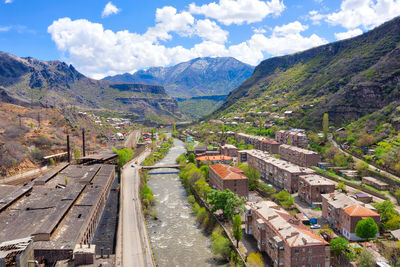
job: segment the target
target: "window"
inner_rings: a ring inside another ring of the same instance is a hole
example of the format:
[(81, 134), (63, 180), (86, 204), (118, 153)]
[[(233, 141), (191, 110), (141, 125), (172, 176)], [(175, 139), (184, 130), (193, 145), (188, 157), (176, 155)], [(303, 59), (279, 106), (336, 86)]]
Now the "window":
[(299, 253), (299, 249), (295, 249), (295, 253), (298, 254)]
[(316, 267), (321, 267), (320, 264), (316, 264)]
[(312, 257), (308, 257), (308, 261), (311, 262), (312, 261)]
[(308, 248), (308, 252), (311, 253), (312, 253), (312, 248)]

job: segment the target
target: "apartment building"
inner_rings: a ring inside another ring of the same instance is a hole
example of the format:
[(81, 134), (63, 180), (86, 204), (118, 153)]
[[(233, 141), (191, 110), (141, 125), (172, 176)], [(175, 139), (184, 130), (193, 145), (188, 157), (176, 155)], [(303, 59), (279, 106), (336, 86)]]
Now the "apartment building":
[(279, 153), (279, 149), (280, 143), (279, 143), (274, 140), (259, 136), (250, 135), (242, 133), (237, 133), (235, 137), (238, 143), (242, 142), (245, 144), (249, 144), (253, 145), (254, 149), (263, 150), (261, 151), (266, 151), (272, 154), (277, 154)]
[(335, 191), (335, 184), (331, 181), (327, 179), (315, 174), (305, 175), (299, 177), (299, 183), (298, 196), (304, 201), (313, 206), (316, 205), (321, 204), (322, 200), (321, 194), (332, 193)]
[(320, 155), (316, 152), (309, 150), (289, 145), (282, 144), (279, 148), (279, 154), (281, 157), (283, 159), (303, 167), (308, 167), (317, 165), (321, 160)]
[[(355, 215), (362, 215), (366, 217), (373, 217), (375, 221), (379, 226), (379, 215), (374, 207), (368, 204), (361, 202), (350, 196), (348, 196), (342, 193), (331, 193), (327, 194), (322, 194), (322, 216), (327, 219), (330, 227), (344, 235), (344, 236), (350, 240), (354, 240), (355, 234), (355, 227), (357, 223), (362, 217)], [(357, 207), (362, 207), (359, 209), (355, 207)]]
[(290, 143), (290, 145), (291, 145), (304, 148), (308, 146), (308, 142), (306, 136), (305, 130), (301, 129), (294, 129), (290, 130), (281, 130), (276, 132), (275, 135), (275, 140), (281, 144), (286, 144)]
[(303, 266), (322, 267), (326, 267), (330, 266), (330, 250), (329, 243), (314, 233), (295, 218), (275, 203), (271, 201), (262, 201), (257, 203), (253, 202), (246, 203), (245, 208), (245, 232), (254, 236), (257, 241), (258, 249), (267, 253), (272, 260), (274, 266), (289, 266), (298, 267)]
[(221, 147), (221, 154), (227, 156), (233, 157), (237, 157), (238, 149), (237, 150), (236, 146), (230, 144), (226, 144)]
[(258, 170), (262, 179), (266, 179), (271, 183), (278, 187), (288, 191), (288, 192), (293, 193), (298, 191), (298, 180), (301, 175), (311, 174), (316, 173), (311, 169), (307, 168), (296, 165), (284, 160), (275, 157), (266, 152), (258, 150), (247, 150), (246, 154), (247, 156), (248, 165), (253, 167)]
[(240, 197), (248, 198), (248, 178), (244, 174), (242, 170), (238, 168), (223, 164), (219, 164), (215, 165), (211, 165), (209, 168), (209, 182), (212, 187), (218, 190), (222, 190), (229, 189)]

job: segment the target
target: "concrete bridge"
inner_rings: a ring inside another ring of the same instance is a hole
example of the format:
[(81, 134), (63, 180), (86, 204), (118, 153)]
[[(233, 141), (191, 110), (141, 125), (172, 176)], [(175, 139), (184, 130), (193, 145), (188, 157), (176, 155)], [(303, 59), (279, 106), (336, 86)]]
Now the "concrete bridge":
[(180, 167), (180, 165), (178, 164), (167, 164), (169, 165), (165, 165), (149, 166), (141, 166), (142, 169), (146, 170), (150, 170), (164, 168), (172, 168), (179, 169)]

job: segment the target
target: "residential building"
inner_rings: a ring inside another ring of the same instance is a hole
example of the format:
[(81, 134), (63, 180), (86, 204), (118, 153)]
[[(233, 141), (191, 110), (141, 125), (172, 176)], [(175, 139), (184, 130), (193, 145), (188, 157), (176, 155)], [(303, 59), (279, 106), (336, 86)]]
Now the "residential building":
[(380, 190), (384, 191), (389, 190), (390, 186), (390, 185), (373, 177), (362, 177), (362, 183), (372, 186)]
[[(352, 197), (346, 195), (342, 193), (331, 193), (327, 194), (322, 194), (322, 217), (326, 218), (330, 226), (335, 230), (343, 234), (347, 238), (354, 237), (355, 227), (351, 227), (351, 225), (356, 225), (355, 221), (359, 221), (354, 214), (350, 216), (345, 214), (345, 210), (351, 206), (354, 212), (354, 206), (358, 206), (362, 207), (362, 211), (359, 213), (362, 214), (367, 215), (367, 217), (379, 215), (374, 207), (368, 204), (359, 201)], [(351, 210), (347, 210), (348, 213), (352, 214)], [(376, 221), (379, 221), (379, 218), (376, 218)], [(349, 219), (353, 221), (349, 223)], [(351, 232), (353, 235), (351, 236)]]
[(272, 154), (277, 154), (279, 153), (279, 149), (280, 143), (272, 139), (270, 139), (264, 138), (261, 142), (261, 150), (264, 151), (268, 152)]
[(10, 241), (0, 242), (0, 267), (13, 266), (18, 267), (35, 266), (34, 261), (35, 263), (34, 257), (33, 242), (32, 237), (25, 237), (27, 238), (22, 238)]
[(237, 157), (238, 149), (233, 145), (229, 144), (225, 144), (225, 145), (221, 147), (221, 154), (224, 155), (232, 157)]
[(298, 192), (298, 180), (300, 175), (312, 174), (315, 173), (312, 169), (307, 168), (296, 165), (284, 160), (275, 157), (270, 155), (269, 153), (258, 150), (246, 150), (248, 165), (253, 167), (259, 171), (261, 179), (267, 180), (271, 183), (278, 187), (286, 190), (291, 193)]
[(248, 152), (252, 150), (240, 150), (240, 152), (239, 150), (237, 154), (238, 160), (238, 162), (244, 163), (242, 162), (247, 162), (247, 157), (248, 159), (247, 154)]
[(317, 165), (320, 161), (320, 155), (316, 152), (309, 150), (289, 145), (284, 144), (279, 146), (279, 154), (281, 157), (283, 159), (303, 167), (308, 167)]
[(259, 136), (250, 135), (242, 133), (237, 133), (235, 137), (237, 142), (240, 143), (249, 144), (253, 145), (253, 148), (259, 150), (266, 151), (272, 154), (278, 154), (279, 152), (279, 148), (280, 144), (274, 140)]
[(253, 202), (246, 203), (245, 208), (245, 230), (246, 234), (251, 234), (256, 239), (258, 249), (268, 254), (272, 261), (274, 267), (283, 266), (292, 267), (302, 266), (325, 267), (330, 266), (330, 250), (329, 243), (314, 233), (299, 221), (275, 203), (271, 201), (262, 201), (257, 203)]
[(201, 156), (196, 158), (196, 159), (198, 163), (207, 164), (216, 164), (221, 163), (228, 164), (232, 162), (233, 158), (229, 156), (222, 155), (218, 155), (216, 156)]
[(244, 174), (242, 170), (238, 168), (223, 164), (219, 164), (215, 165), (211, 165), (209, 168), (209, 181), (210, 185), (214, 188), (222, 191), (226, 189), (229, 189), (240, 197), (248, 198), (248, 178)]
[(321, 194), (329, 193), (333, 193), (335, 190), (335, 184), (329, 180), (320, 176), (315, 174), (305, 175), (299, 177), (299, 183), (298, 196), (303, 200), (314, 207), (316, 205), (321, 204), (322, 200)]
[[(371, 210), (361, 205), (353, 205), (344, 209), (342, 215), (343, 213), (342, 219), (343, 225), (342, 232), (343, 236), (350, 240), (355, 240), (353, 241), (362, 240), (362, 238), (358, 237), (356, 234), (355, 229), (358, 222), (363, 219), (370, 217), (371, 217), (379, 227), (380, 223), (380, 216), (378, 213)], [(377, 236), (379, 235), (379, 231), (378, 230)]]
[(307, 147), (308, 143), (306, 136), (305, 130), (303, 129), (293, 129), (289, 130), (281, 130), (276, 132), (275, 135), (275, 140), (281, 144), (286, 144), (290, 143), (290, 145), (291, 145), (304, 148)]

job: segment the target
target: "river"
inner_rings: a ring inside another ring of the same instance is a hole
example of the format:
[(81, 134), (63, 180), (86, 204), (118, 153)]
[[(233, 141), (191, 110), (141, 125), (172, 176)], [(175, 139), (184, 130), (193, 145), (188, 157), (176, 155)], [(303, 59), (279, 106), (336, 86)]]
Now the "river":
[[(157, 266), (167, 267), (172, 266), (221, 266), (215, 260), (210, 248), (211, 240), (202, 231), (199, 227), (195, 217), (191, 210), (191, 206), (186, 200), (188, 196), (179, 179), (178, 174), (152, 174), (148, 182), (149, 187), (154, 191), (154, 195), (157, 199), (156, 203), (152, 210), (158, 213), (158, 220), (148, 218), (147, 223), (151, 244)], [(175, 164), (175, 159), (180, 155), (185, 152), (184, 143), (178, 139), (174, 139), (174, 145), (164, 159), (156, 164)], [(157, 169), (150, 172), (157, 173), (167, 171), (175, 171), (172, 169)]]

